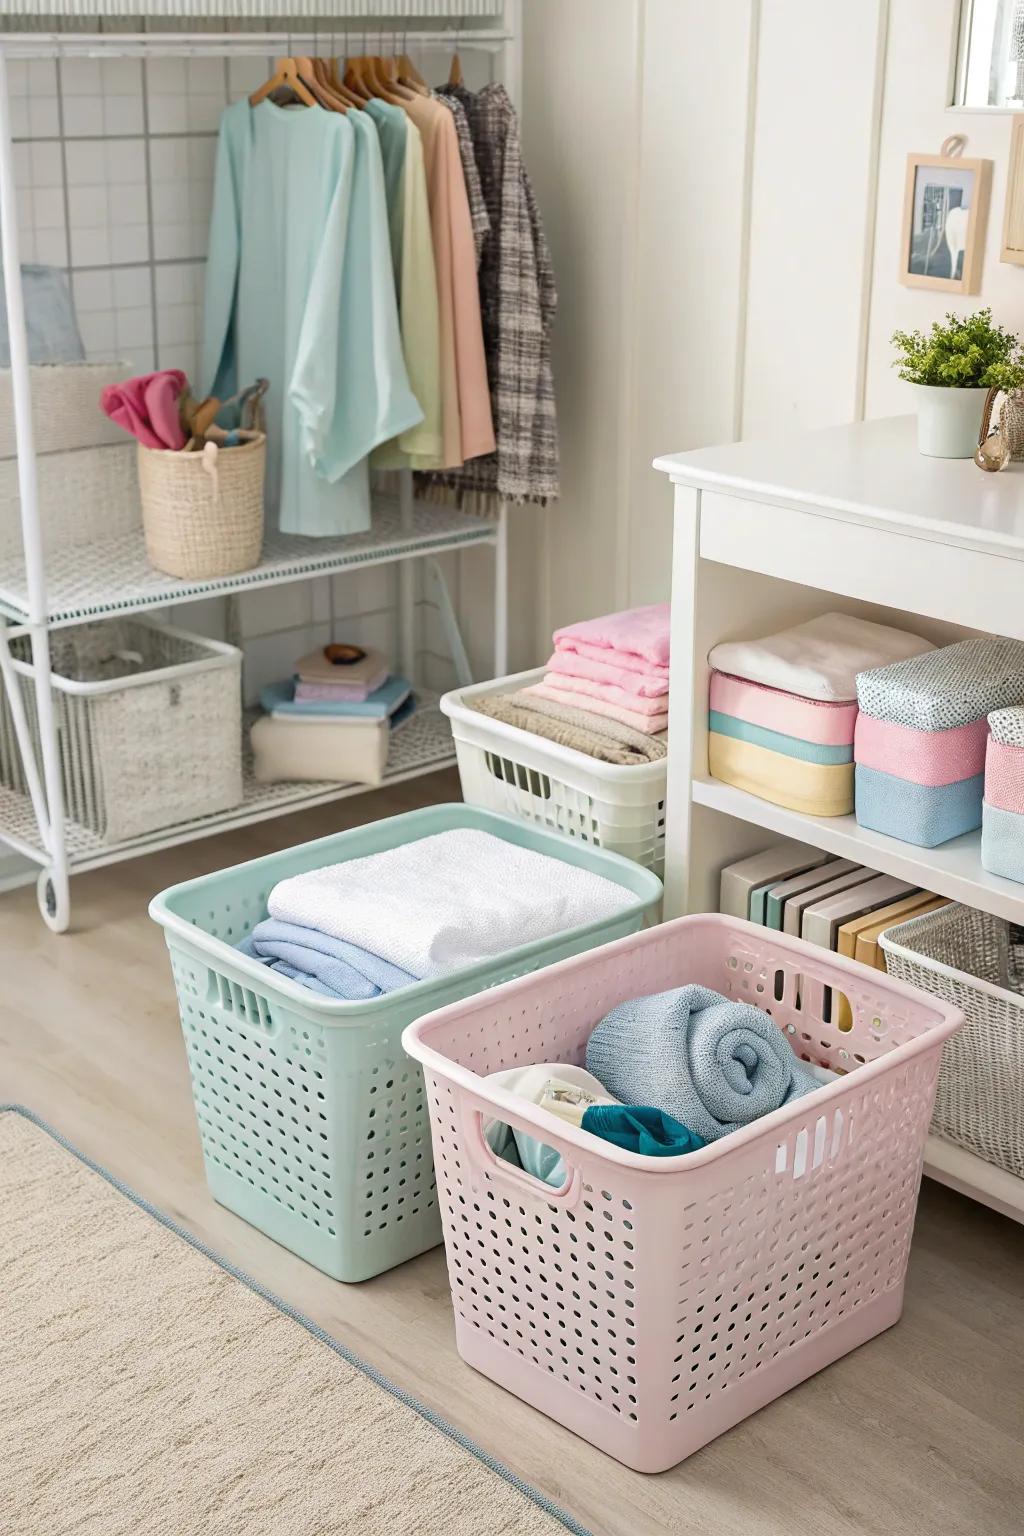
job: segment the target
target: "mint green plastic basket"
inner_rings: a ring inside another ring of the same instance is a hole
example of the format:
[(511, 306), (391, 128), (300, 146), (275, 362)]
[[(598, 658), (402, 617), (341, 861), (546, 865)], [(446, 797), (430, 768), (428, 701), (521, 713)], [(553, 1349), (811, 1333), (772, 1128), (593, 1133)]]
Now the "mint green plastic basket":
[[(323, 1271), (344, 1282), (370, 1278), (438, 1244), (442, 1241), (422, 1071), (400, 1048), (403, 1028), (424, 1013), (639, 929), (661, 899), (661, 882), (651, 872), (617, 855), (484, 809), (455, 804), (431, 807), (340, 833), (171, 887), (153, 899), (149, 914), (164, 927), (177, 993), (209, 1188), (220, 1203)], [(268, 893), (281, 879), (325, 865), (370, 854), (456, 827), (477, 828), (606, 877), (633, 893), (635, 901), (616, 918), (563, 932), (439, 979), (421, 982), (366, 1003), (326, 1000), (237, 952), (235, 946), (267, 913)]]

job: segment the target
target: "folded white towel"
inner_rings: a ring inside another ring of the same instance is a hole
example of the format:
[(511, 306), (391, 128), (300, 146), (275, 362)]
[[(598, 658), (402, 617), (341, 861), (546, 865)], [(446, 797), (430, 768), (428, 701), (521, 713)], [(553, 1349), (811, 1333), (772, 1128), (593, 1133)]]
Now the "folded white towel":
[(857, 700), (856, 673), (933, 650), (932, 643), (916, 635), (838, 612), (830, 612), (804, 623), (760, 639), (719, 643), (710, 650), (708, 660), (712, 669), (805, 698), (833, 702), (847, 702)]
[(359, 946), (422, 979), (444, 975), (527, 943), (619, 914), (636, 899), (627, 889), (581, 868), (472, 828), (457, 828), (371, 855), (301, 874), (280, 882), (270, 893), (268, 904), (271, 917), (316, 929)]

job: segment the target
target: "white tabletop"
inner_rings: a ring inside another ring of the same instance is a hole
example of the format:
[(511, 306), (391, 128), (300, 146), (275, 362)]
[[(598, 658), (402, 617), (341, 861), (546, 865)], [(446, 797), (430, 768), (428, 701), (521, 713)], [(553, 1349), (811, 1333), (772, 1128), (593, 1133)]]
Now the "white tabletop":
[(928, 458), (916, 451), (916, 418), (901, 416), (658, 457), (653, 464), (679, 484), (799, 507), (848, 520), (895, 528), (918, 537), (1024, 559), (1024, 464), (1011, 464), (998, 474), (983, 473), (972, 461)]

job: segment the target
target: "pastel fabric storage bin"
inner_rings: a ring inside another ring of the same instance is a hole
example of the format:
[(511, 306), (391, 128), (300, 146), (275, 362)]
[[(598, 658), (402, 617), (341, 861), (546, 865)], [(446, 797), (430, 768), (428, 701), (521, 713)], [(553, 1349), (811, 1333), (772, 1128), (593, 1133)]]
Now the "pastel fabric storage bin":
[(860, 825), (920, 846), (933, 847), (981, 826), (988, 712), (1024, 702), (1024, 643), (999, 637), (971, 639), (857, 675), (859, 711), (856, 733), (856, 814)]
[(963, 1011), (966, 1024), (944, 1049), (931, 1128), (933, 1133), (1019, 1178), (1024, 1176), (1024, 989), (1014, 958), (1013, 929), (1005, 919), (953, 902), (936, 911), (887, 929), (879, 938), (889, 973)]
[[(425, 1069), (459, 1352), (468, 1364), (611, 1455), (641, 1472), (664, 1470), (898, 1320), (942, 1044), (961, 1025), (962, 1013), (883, 974), (741, 920), (715, 915), (680, 918), (421, 1018), (406, 1031), (403, 1044)], [(677, 1158), (643, 1158), (564, 1125), (486, 1081), (490, 1073), (535, 1062), (583, 1063), (591, 1030), (615, 1004), (691, 981), (768, 1009), (803, 1058), (847, 1075), (696, 1152)], [(494, 1157), (481, 1126), (495, 1118), (557, 1150), (565, 1162), (567, 1181), (555, 1190)], [(852, 1026), (846, 1033), (822, 1019), (829, 988), (842, 990), (851, 1004)]]
[(1024, 883), (1024, 708), (1017, 707), (995, 711), (988, 716), (989, 737), (986, 756), (981, 856), (983, 867), (992, 873)]
[(709, 771), (713, 777), (776, 804), (808, 814), (830, 816), (847, 814), (853, 809), (854, 789), (853, 746), (857, 704), (809, 699), (712, 670), (709, 689), (708, 746)]
[[(402, 1053), (401, 1031), (420, 1014), (638, 928), (661, 899), (661, 882), (650, 872), (613, 854), (481, 809), (443, 804), (359, 827), (174, 886), (154, 898), (149, 913), (165, 930), (184, 1034), (208, 1185), (216, 1200), (324, 1272), (344, 1282), (367, 1279), (436, 1245), (442, 1238), (421, 1070)], [(559, 933), (491, 960), (363, 1003), (324, 998), (237, 952), (237, 943), (266, 917), (269, 891), (288, 876), (383, 850), (456, 827), (476, 828), (603, 876), (625, 888), (635, 898), (616, 918)]]
[(463, 795), (467, 802), (511, 815), (620, 854), (658, 873), (663, 869), (667, 759), (635, 765), (610, 764), (469, 708), (468, 700), (491, 693), (510, 693), (542, 681), (544, 668), (450, 691), (440, 699), (440, 708), (450, 718)]

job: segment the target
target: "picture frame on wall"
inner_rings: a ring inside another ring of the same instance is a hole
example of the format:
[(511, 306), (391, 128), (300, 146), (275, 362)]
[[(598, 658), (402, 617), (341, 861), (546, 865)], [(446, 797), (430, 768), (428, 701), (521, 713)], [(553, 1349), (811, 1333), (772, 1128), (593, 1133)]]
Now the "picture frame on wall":
[(907, 164), (899, 277), (905, 285), (960, 294), (979, 293), (992, 178), (992, 161), (983, 159), (969, 159), (959, 155), (909, 154)]

